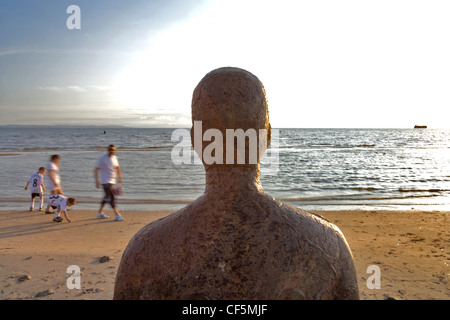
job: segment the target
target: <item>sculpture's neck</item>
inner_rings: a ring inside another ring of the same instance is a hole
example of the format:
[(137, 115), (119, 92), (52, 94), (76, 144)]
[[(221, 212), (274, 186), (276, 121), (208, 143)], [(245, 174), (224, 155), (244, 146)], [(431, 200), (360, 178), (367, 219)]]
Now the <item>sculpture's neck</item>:
[(259, 177), (259, 166), (245, 167), (240, 167), (224, 165), (219, 167), (210, 167), (206, 169), (206, 183), (205, 194), (213, 193), (217, 194), (238, 192), (242, 193), (255, 192), (263, 192)]

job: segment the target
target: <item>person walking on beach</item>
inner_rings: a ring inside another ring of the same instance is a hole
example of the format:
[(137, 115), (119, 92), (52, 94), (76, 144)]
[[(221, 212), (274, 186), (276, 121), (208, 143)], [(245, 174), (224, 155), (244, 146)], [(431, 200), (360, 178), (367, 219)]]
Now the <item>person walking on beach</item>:
[[(114, 210), (115, 214), (115, 221), (123, 221), (124, 219), (120, 214), (115, 202), (115, 196), (113, 190), (113, 188), (116, 183), (116, 176), (118, 176), (118, 182), (122, 184), (122, 178), (121, 171), (118, 160), (116, 154), (116, 148), (113, 144), (108, 147), (108, 153), (102, 156), (98, 159), (94, 173), (97, 188), (100, 188), (100, 183), (103, 187), (105, 194), (100, 206), (100, 208), (97, 214), (97, 219), (107, 219), (110, 217), (103, 213), (104, 204), (109, 203)], [(100, 171), (101, 178), (99, 181), (99, 172)]]
[[(57, 194), (61, 194), (62, 196), (63, 192), (62, 189), (60, 185), (60, 179), (59, 170), (61, 157), (58, 155), (52, 155), (49, 162), (46, 166), (49, 178), (48, 188), (50, 189), (51, 193), (51, 195)], [(45, 213), (49, 214), (54, 213), (50, 210), (50, 206), (47, 206)]]
[(31, 198), (30, 211), (34, 210), (35, 197), (40, 197), (40, 204), (39, 211), (43, 211), (43, 203), (44, 199), (43, 192), (47, 190), (46, 189), (44, 185), (44, 175), (46, 171), (45, 167), (39, 167), (38, 172), (33, 174), (28, 180), (25, 189), (26, 191), (31, 183), (30, 193), (31, 191)]

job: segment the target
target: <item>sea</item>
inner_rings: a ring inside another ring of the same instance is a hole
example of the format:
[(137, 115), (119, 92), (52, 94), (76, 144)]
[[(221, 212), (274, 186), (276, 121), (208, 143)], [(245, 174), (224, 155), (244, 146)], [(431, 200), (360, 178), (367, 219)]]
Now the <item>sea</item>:
[[(261, 180), (264, 191), (286, 203), (307, 210), (450, 210), (450, 129), (282, 129), (274, 129), (272, 145), (263, 157)], [(48, 162), (51, 155), (58, 154), (62, 157), (60, 167), (61, 185), (65, 194), (77, 198), (78, 204), (73, 209), (96, 209), (103, 194), (102, 190), (95, 188), (94, 169), (97, 159), (105, 153), (108, 145), (113, 143), (118, 149), (117, 153), (124, 180), (123, 185), (125, 194), (118, 198), (119, 207), (122, 211), (137, 210), (179, 209), (203, 194), (205, 186), (205, 172), (203, 166), (195, 161), (194, 152), (189, 148), (182, 149), (193, 154), (189, 157), (193, 161), (174, 161), (180, 154), (180, 146), (190, 146), (188, 129), (156, 128), (92, 127), (1, 126), (0, 131), (0, 209), (28, 210), (30, 194), (24, 188), (29, 177)]]

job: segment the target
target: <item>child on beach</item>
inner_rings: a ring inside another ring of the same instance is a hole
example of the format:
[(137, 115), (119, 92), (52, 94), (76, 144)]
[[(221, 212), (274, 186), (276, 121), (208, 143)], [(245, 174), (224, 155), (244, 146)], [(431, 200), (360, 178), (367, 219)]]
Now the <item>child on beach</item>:
[(68, 222), (70, 223), (71, 221), (69, 217), (67, 212), (67, 208), (72, 206), (76, 204), (76, 200), (72, 197), (68, 198), (62, 195), (54, 194), (55, 195), (50, 195), (47, 202), (48, 206), (50, 206), (54, 209), (56, 210), (55, 217), (54, 215), (53, 221), (56, 222), (60, 222), (63, 220), (60, 216), (61, 212), (64, 212), (65, 217)]
[(31, 191), (31, 198), (30, 211), (34, 210), (35, 197), (40, 197), (40, 204), (39, 211), (43, 211), (43, 204), (44, 200), (43, 193), (46, 189), (44, 185), (44, 175), (46, 171), (45, 167), (40, 167), (37, 173), (32, 174), (30, 178), (28, 180), (25, 189), (26, 191), (31, 183), (30, 193)]

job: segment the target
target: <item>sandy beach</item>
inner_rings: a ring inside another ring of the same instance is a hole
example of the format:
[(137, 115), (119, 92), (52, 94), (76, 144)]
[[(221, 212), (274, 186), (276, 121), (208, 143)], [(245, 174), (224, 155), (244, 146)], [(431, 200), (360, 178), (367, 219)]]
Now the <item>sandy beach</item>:
[[(170, 213), (173, 211), (122, 211), (126, 221), (100, 220), (95, 218), (95, 211), (74, 209), (69, 212), (72, 222), (53, 223), (51, 215), (36, 211), (0, 211), (0, 299), (112, 299), (115, 276), (123, 251), (131, 237), (145, 225)], [(411, 211), (354, 211), (316, 212), (337, 225), (343, 232), (352, 250), (356, 265), (361, 299), (372, 300), (382, 300), (387, 298), (402, 299), (449, 299), (450, 255), (447, 248), (450, 241), (449, 227), (450, 212), (430, 212), (410, 210)], [(81, 270), (81, 289), (68, 289), (66, 283), (68, 276), (67, 267), (71, 265), (78, 265)], [(381, 289), (368, 289), (366, 284), (367, 278), (371, 275), (365, 272), (370, 265), (378, 265), (381, 271)], [(110, 257), (101, 261), (99, 257)]]

